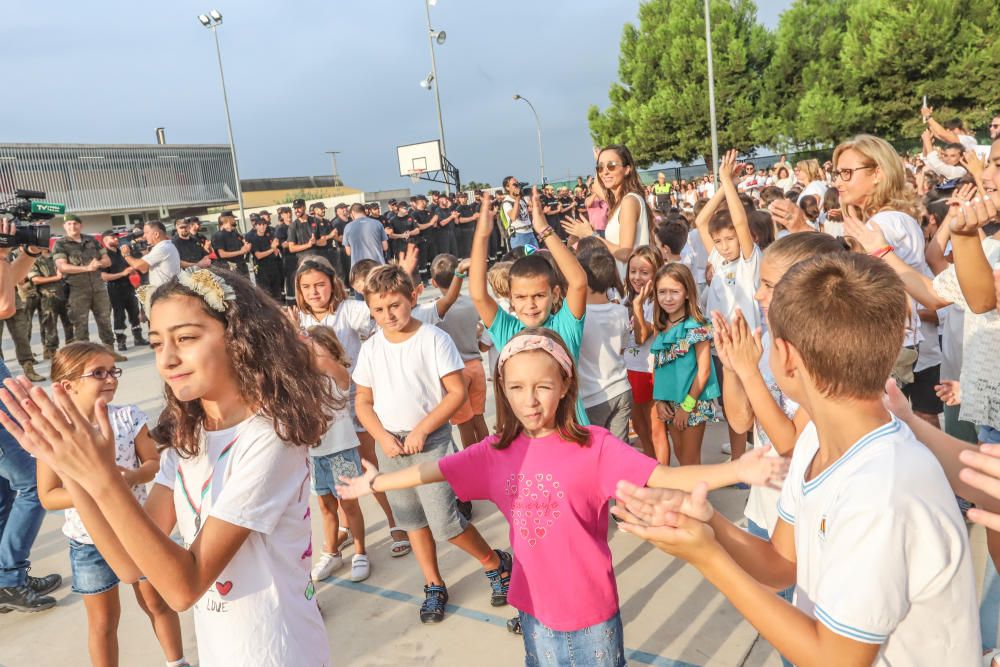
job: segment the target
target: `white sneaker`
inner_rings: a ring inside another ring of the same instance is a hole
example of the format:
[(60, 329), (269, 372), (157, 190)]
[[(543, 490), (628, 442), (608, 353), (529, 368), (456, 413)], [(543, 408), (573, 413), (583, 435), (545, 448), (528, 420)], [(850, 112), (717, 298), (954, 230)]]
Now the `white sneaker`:
[(340, 553), (332, 554), (323, 552), (311, 571), (311, 577), (313, 581), (320, 581), (326, 579), (336, 570), (342, 566), (343, 562), (343, 558)]
[(732, 454), (731, 445), (729, 442), (726, 442), (721, 445), (721, 451), (723, 454), (730, 455)]
[(351, 576), (351, 581), (356, 582), (364, 581), (366, 579), (370, 576), (370, 563), (367, 555), (363, 554), (357, 554), (352, 557)]

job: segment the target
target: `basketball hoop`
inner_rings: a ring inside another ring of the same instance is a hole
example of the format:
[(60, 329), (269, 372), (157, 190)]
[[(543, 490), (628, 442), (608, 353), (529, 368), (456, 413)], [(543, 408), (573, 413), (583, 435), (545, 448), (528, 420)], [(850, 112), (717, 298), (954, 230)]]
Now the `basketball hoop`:
[(410, 179), (413, 184), (417, 184), (419, 181), (422, 175), (425, 171), (424, 169), (414, 169), (410, 174)]

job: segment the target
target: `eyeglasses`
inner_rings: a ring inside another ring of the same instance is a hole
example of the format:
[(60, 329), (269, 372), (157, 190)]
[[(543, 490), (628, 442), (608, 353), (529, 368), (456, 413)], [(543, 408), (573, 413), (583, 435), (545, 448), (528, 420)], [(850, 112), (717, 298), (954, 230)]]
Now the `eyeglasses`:
[(996, 128), (1000, 128), (1000, 124), (995, 123), (991, 123), (989, 126), (991, 129)]
[(105, 380), (111, 377), (117, 379), (121, 377), (123, 373), (123, 369), (116, 367), (109, 369), (98, 368), (89, 373), (79, 376), (80, 378), (93, 377), (99, 380)]
[(613, 161), (609, 161), (604, 163), (597, 163), (596, 167), (596, 171), (600, 173), (604, 171), (613, 172), (622, 166), (619, 162)]
[(866, 169), (875, 169), (874, 165), (870, 165), (854, 168), (850, 168), (834, 169), (833, 174), (834, 179), (838, 178), (844, 182), (848, 182), (852, 179), (854, 172)]

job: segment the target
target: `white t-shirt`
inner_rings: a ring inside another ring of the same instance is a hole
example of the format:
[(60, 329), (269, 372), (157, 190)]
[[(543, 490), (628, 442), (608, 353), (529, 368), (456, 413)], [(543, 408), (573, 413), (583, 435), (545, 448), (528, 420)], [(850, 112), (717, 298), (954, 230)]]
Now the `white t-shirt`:
[[(979, 315), (970, 310), (960, 287), (953, 264), (933, 279), (933, 286), (938, 295), (964, 310), (962, 363), (960, 377), (962, 399), (960, 418), (978, 426), (986, 425), (1000, 430), (1000, 338), (1000, 315), (995, 308)], [(983, 248), (990, 266), (995, 270), (1000, 269), (1000, 241), (992, 237), (983, 240)]]
[(419, 304), (411, 309), (411, 317), (425, 324), (432, 325), (436, 325), (442, 321), (437, 304), (437, 299), (433, 301)]
[(337, 309), (333, 314), (329, 314), (318, 320), (311, 314), (299, 311), (300, 327), (305, 328), (318, 325), (330, 327), (334, 331), (353, 367), (356, 362), (362, 342), (371, 336), (376, 328), (374, 321), (365, 302), (352, 299), (347, 299), (340, 303)]
[(149, 284), (155, 288), (165, 283), (179, 273), (181, 269), (179, 253), (173, 243), (167, 239), (158, 243), (142, 258), (149, 266)]
[(192, 544), (197, 534), (196, 517), (212, 517), (252, 530), (247, 539), (194, 607), (194, 621), (201, 667), (313, 665), (330, 665), (327, 634), (315, 597), (315, 588), (310, 578), (311, 530), (309, 515), (309, 484), (308, 447), (288, 444), (278, 437), (270, 420), (256, 415), (228, 430), (204, 433), (200, 455), (182, 459), (174, 448), (165, 450), (155, 482), (173, 490), (177, 528), (186, 546)]
[[(750, 488), (744, 516), (759, 526), (766, 528), (769, 534), (773, 533), (778, 517), (777, 506), (780, 494), (777, 490), (764, 486), (755, 485)], [(769, 365), (770, 343), (770, 332), (764, 331), (762, 338), (763, 353), (759, 363), (759, 369), (770, 394), (776, 403), (789, 419), (794, 419), (800, 404), (784, 395), (773, 376)], [(754, 448), (772, 444), (771, 440), (763, 428), (759, 420), (755, 415), (754, 424)], [(766, 455), (775, 458), (782, 456), (772, 447)]]
[(587, 304), (578, 362), (579, 382), (579, 395), (584, 408), (589, 408), (606, 402), (630, 390), (623, 353), (626, 340), (631, 339), (628, 310), (620, 304), (609, 303), (605, 304)]
[(330, 379), (331, 390), (336, 400), (346, 400), (344, 408), (333, 413), (330, 425), (319, 444), (309, 450), (310, 455), (314, 457), (324, 456), (354, 448), (360, 445), (351, 415), (349, 391), (342, 391), (331, 377)]
[[(630, 309), (625, 307), (628, 318), (628, 329), (625, 341), (623, 356), (625, 366), (628, 371), (652, 373), (654, 369), (654, 363), (651, 351), (651, 347), (656, 337), (655, 333), (651, 334), (647, 340), (641, 345), (636, 342)], [(652, 322), (654, 313), (652, 299), (643, 304), (643, 314), (646, 322)]]
[(693, 273), (696, 284), (701, 288), (706, 285), (706, 272), (708, 263), (709, 251), (705, 247), (698, 230), (693, 228), (688, 235), (688, 240), (681, 252), (681, 262), (689, 267)]
[(381, 330), (363, 344), (352, 376), (357, 385), (372, 388), (375, 412), (385, 429), (393, 433), (409, 432), (442, 401), (444, 393), (441, 377), (463, 369), (465, 365), (457, 348), (449, 335), (435, 326), (422, 324), (410, 338), (400, 343), (390, 343)]
[(941, 333), (941, 343), (942, 359), (940, 373), (940, 380), (959, 380), (963, 358), (963, 335), (965, 314), (961, 307), (953, 304), (938, 311), (942, 322)]
[[(650, 244), (647, 210), (643, 199), (639, 194), (630, 192), (625, 197), (633, 197), (639, 201), (640, 213), (637, 223), (634, 237), (633, 249)], [(620, 204), (609, 218), (605, 231), (605, 238), (616, 245), (620, 244), (621, 228), (619, 218), (622, 206)], [(627, 272), (626, 263), (618, 261), (619, 274), (624, 278)]]
[(801, 192), (796, 202), (797, 206), (801, 204), (803, 198), (807, 196), (814, 196), (817, 200), (817, 204), (822, 205), (825, 194), (828, 188), (827, 182), (816, 180), (809, 183)]
[[(140, 465), (135, 448), (135, 439), (147, 422), (147, 417), (136, 405), (117, 406), (107, 405), (109, 419), (114, 437), (116, 450), (116, 465), (122, 468), (136, 470)], [(69, 538), (83, 544), (94, 544), (75, 508), (67, 508), (65, 512), (65, 519), (62, 532)], [(132, 493), (140, 504), (144, 503), (147, 497), (146, 484), (132, 486)]]
[[(933, 276), (928, 267), (925, 258), (925, 239), (919, 224), (913, 217), (901, 211), (880, 211), (869, 219), (869, 225), (874, 224), (878, 225), (897, 257), (912, 268), (923, 273), (929, 277)], [(911, 300), (911, 320), (903, 345), (911, 346), (922, 342), (924, 338), (921, 331), (916, 302)]]
[(509, 223), (511, 234), (522, 233), (527, 233), (532, 231), (532, 226), (527, 202), (523, 197), (520, 201), (517, 214), (513, 215), (514, 199), (511, 195), (506, 195), (501, 203), (504, 213)]
[(713, 278), (708, 288), (707, 305), (708, 313), (716, 310), (729, 319), (733, 316), (736, 306), (741, 309), (751, 330), (760, 326), (761, 322), (758, 304), (753, 297), (761, 281), (759, 276), (761, 256), (759, 247), (754, 245), (750, 258), (744, 258), (741, 253), (738, 258), (730, 262), (726, 262), (719, 252), (713, 248), (708, 259), (713, 268)]
[(914, 436), (907, 426), (894, 419), (866, 435), (822, 473), (807, 481), (807, 472), (820, 447), (815, 425), (809, 424), (797, 441), (779, 503), (779, 516), (794, 527), (797, 577), (794, 605), (838, 634), (865, 643), (882, 645), (874, 666), (929, 665), (969, 666), (981, 664), (977, 598), (967, 533), (951, 489), (937, 460)]
[(976, 152), (977, 156), (981, 159), (988, 159), (991, 149), (991, 144), (982, 145), (978, 144), (977, 140), (973, 135), (959, 134), (958, 137), (960, 143), (964, 146), (965, 150), (972, 150)]

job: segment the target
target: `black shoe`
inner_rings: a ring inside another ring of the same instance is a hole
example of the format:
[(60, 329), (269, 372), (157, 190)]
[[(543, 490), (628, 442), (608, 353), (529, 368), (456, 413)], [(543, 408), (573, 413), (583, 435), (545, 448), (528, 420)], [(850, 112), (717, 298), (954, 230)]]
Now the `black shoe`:
[(448, 602), (448, 593), (445, 586), (431, 584), (424, 587), (425, 596), (425, 600), (420, 609), (420, 618), (423, 623), (438, 623), (443, 620), (445, 612), (445, 608)]
[(466, 501), (456, 500), (457, 508), (460, 515), (467, 521), (471, 520), (472, 514), (472, 504), (470, 501)]
[(491, 605), (495, 607), (506, 605), (512, 567), (512, 558), (510, 554), (502, 550), (494, 549), (495, 552), (499, 558), (500, 563), (498, 568), (491, 570), (485, 572), (490, 584), (492, 590), (491, 597)]
[(35, 612), (45, 610), (55, 606), (56, 601), (53, 597), (39, 595), (27, 585), (0, 588), (0, 610), (7, 611)]
[(60, 587), (62, 583), (62, 577), (58, 574), (51, 574), (44, 577), (35, 577), (28, 575), (26, 586), (40, 596), (44, 596), (54, 591)]
[(133, 338), (136, 346), (147, 346), (150, 344), (148, 340), (143, 337), (142, 331), (141, 327), (137, 327), (132, 329), (133, 334)]
[(124, 334), (116, 334), (117, 350), (123, 352), (127, 351), (126, 338)]

